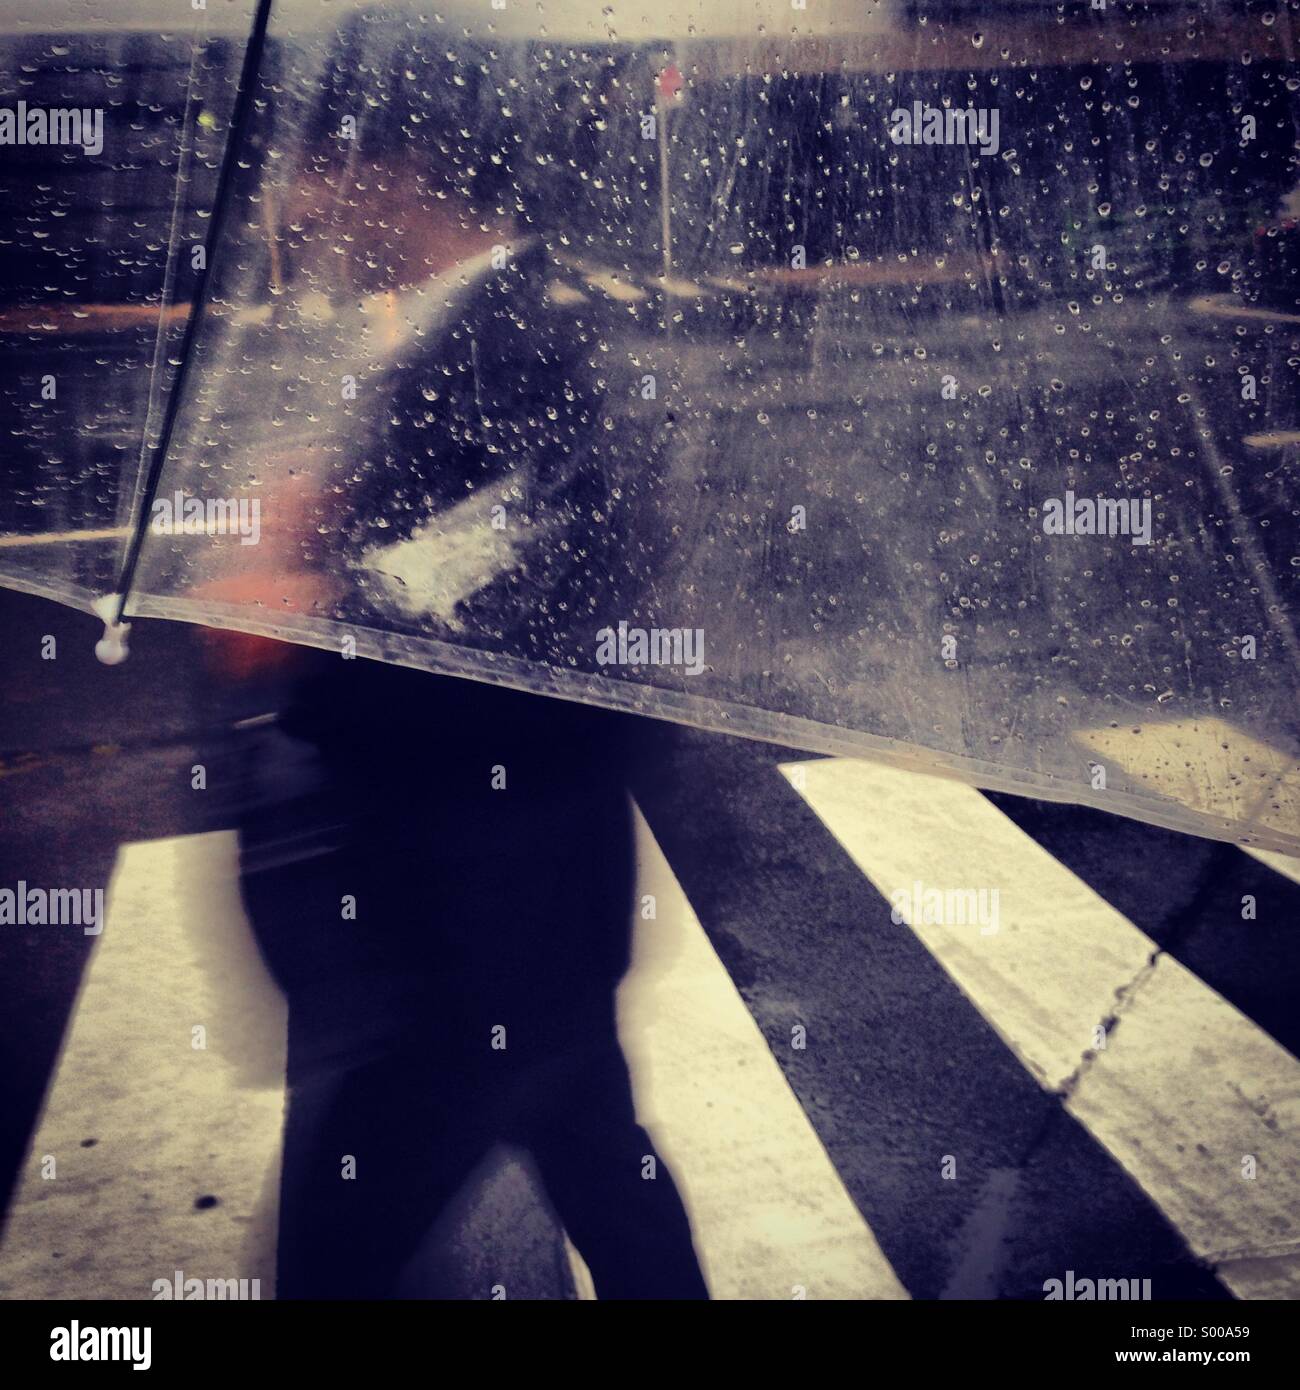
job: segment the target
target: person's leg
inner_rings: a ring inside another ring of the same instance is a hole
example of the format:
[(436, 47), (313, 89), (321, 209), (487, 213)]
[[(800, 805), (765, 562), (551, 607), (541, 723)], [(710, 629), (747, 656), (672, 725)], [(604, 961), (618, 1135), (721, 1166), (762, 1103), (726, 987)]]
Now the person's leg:
[(381, 1299), (394, 1297), (398, 1277), (435, 1220), (482, 1156), (482, 1148), (465, 1127), (447, 1123), (446, 1112), (428, 1103), (436, 1083), (428, 1063), (387, 1057), (338, 1075), (320, 1075), (293, 1088), (286, 1125), (279, 1228), (278, 1297), (284, 1299)]
[(635, 1121), (628, 1070), (620, 1050), (605, 1039), (590, 1063), (557, 1103), (530, 1125), (523, 1139), (532, 1151), (557, 1214), (590, 1269), (599, 1299), (707, 1299), (709, 1295), (692, 1240), (689, 1218), (670, 1171), (645, 1129)]
[[(466, 1124), (450, 1129), (438, 1116), (458, 1113), (454, 1104), (437, 1106), (460, 1072), (430, 1037), (427, 974), (413, 957), (422, 915), (416, 901), (416, 856), (393, 852), (385, 824), (372, 825), (361, 802), (311, 752), (283, 739), (267, 740), (241, 818), (241, 881), (245, 907), (265, 958), (288, 1000), (288, 1094), (280, 1190), (278, 1287), (280, 1298), (391, 1298), (400, 1270), (473, 1163)], [(341, 910), (348, 897), (359, 906), (354, 917)]]
[[(629, 755), (629, 724), (561, 706), (544, 714), (555, 730), (536, 740), (538, 750), (497, 815), (503, 817), (488, 840), (509, 846), (512, 873), (496, 877), (489, 914), (498, 948), (505, 928), (513, 957), (528, 963), (519, 989), (500, 998), (501, 1016), (513, 1019), (510, 1045), (521, 1075), (532, 1077), (510, 1119), (520, 1142), (533, 1152), (553, 1206), (588, 1265), (601, 1298), (707, 1298), (687, 1215), (670, 1171), (636, 1118), (627, 1066), (616, 1034), (615, 991), (629, 961), (635, 877), (635, 845), (623, 779)], [(500, 977), (500, 950), (489, 968)]]

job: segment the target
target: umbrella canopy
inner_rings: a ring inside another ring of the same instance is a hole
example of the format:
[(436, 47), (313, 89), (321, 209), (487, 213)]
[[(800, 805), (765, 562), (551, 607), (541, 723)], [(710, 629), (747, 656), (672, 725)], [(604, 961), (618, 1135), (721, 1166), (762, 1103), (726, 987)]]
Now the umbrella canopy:
[(210, 2), (187, 29), (161, 27), (157, 6), (130, 0), (106, 27), (36, 6), (0, 37), (0, 229), (5, 491), (0, 499), (0, 582), (124, 619), (153, 615), (264, 635), (826, 751), (878, 756), (990, 787), (1088, 804), (1199, 833), (1300, 850), (1295, 485), (1300, 460), (1296, 96), (1291, 18), (1155, 5), (1145, 17), (997, 5), (660, 5), (444, 6)]

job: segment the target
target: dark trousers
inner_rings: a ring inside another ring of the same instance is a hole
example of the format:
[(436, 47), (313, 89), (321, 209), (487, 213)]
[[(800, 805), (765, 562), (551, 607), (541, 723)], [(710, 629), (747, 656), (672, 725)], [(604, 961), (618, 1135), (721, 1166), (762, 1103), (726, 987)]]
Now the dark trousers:
[[(559, 1219), (587, 1263), (600, 1298), (706, 1298), (686, 1213), (670, 1173), (635, 1116), (629, 1076), (615, 1028), (614, 991), (628, 961), (634, 865), (628, 802), (605, 740), (584, 744), (570, 709), (555, 740), (539, 739), (534, 712), (524, 740), (463, 729), (454, 757), (432, 761), (401, 757), (339, 758), (279, 733), (256, 735), (240, 823), (244, 898), (261, 948), (289, 1000), (289, 1097), (281, 1194), (279, 1296), (287, 1298), (380, 1298), (393, 1296), (400, 1271), (484, 1155), (499, 1142), (529, 1150)], [(491, 767), (506, 767), (506, 787), (493, 789)]]
[[(535, 1071), (536, 1103), (505, 1107), (464, 1104), (438, 1067), (417, 1057), (384, 1058), (294, 1087), (285, 1146), (278, 1295), (288, 1298), (382, 1298), (391, 1296), (396, 1278), (428, 1230), (487, 1152), (498, 1142), (514, 1144), (530, 1152), (557, 1216), (590, 1268), (599, 1298), (707, 1298), (694, 1255), (686, 1212), (661, 1158), (654, 1178), (645, 1177), (646, 1159), (657, 1157), (650, 1137), (635, 1121), (624, 1060), (606, 1038), (583, 1059), (560, 1059)], [(340, 1156), (355, 1158), (356, 1177), (340, 1180)]]

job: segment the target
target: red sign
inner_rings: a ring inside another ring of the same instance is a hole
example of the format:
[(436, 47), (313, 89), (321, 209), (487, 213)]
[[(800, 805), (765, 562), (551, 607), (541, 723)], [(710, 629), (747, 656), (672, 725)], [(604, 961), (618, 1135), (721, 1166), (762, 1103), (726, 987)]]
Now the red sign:
[(661, 71), (657, 80), (658, 94), (665, 100), (671, 100), (679, 96), (684, 86), (684, 78), (676, 65), (670, 65)]

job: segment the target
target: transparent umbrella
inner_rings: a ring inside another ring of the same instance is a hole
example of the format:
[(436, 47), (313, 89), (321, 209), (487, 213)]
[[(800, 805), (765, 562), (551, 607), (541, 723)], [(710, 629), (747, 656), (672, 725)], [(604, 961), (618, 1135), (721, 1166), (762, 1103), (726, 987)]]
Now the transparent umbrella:
[(1051, 13), (1018, 4), (790, 4), (557, 5), (213, 3), (176, 28), (174, 4), (133, 1), (98, 29), (73, 2), (31, 8), (0, 42), (10, 132), (40, 112), (84, 112), (81, 142), (9, 141), (1, 167), (5, 448), (0, 582), (100, 612), (113, 659), (133, 618), (162, 617), (269, 636), (823, 751), (877, 757), (989, 787), (1079, 802), (1193, 832), (1300, 851), (1296, 616), (1299, 321), (1294, 17), (1188, 5)]

